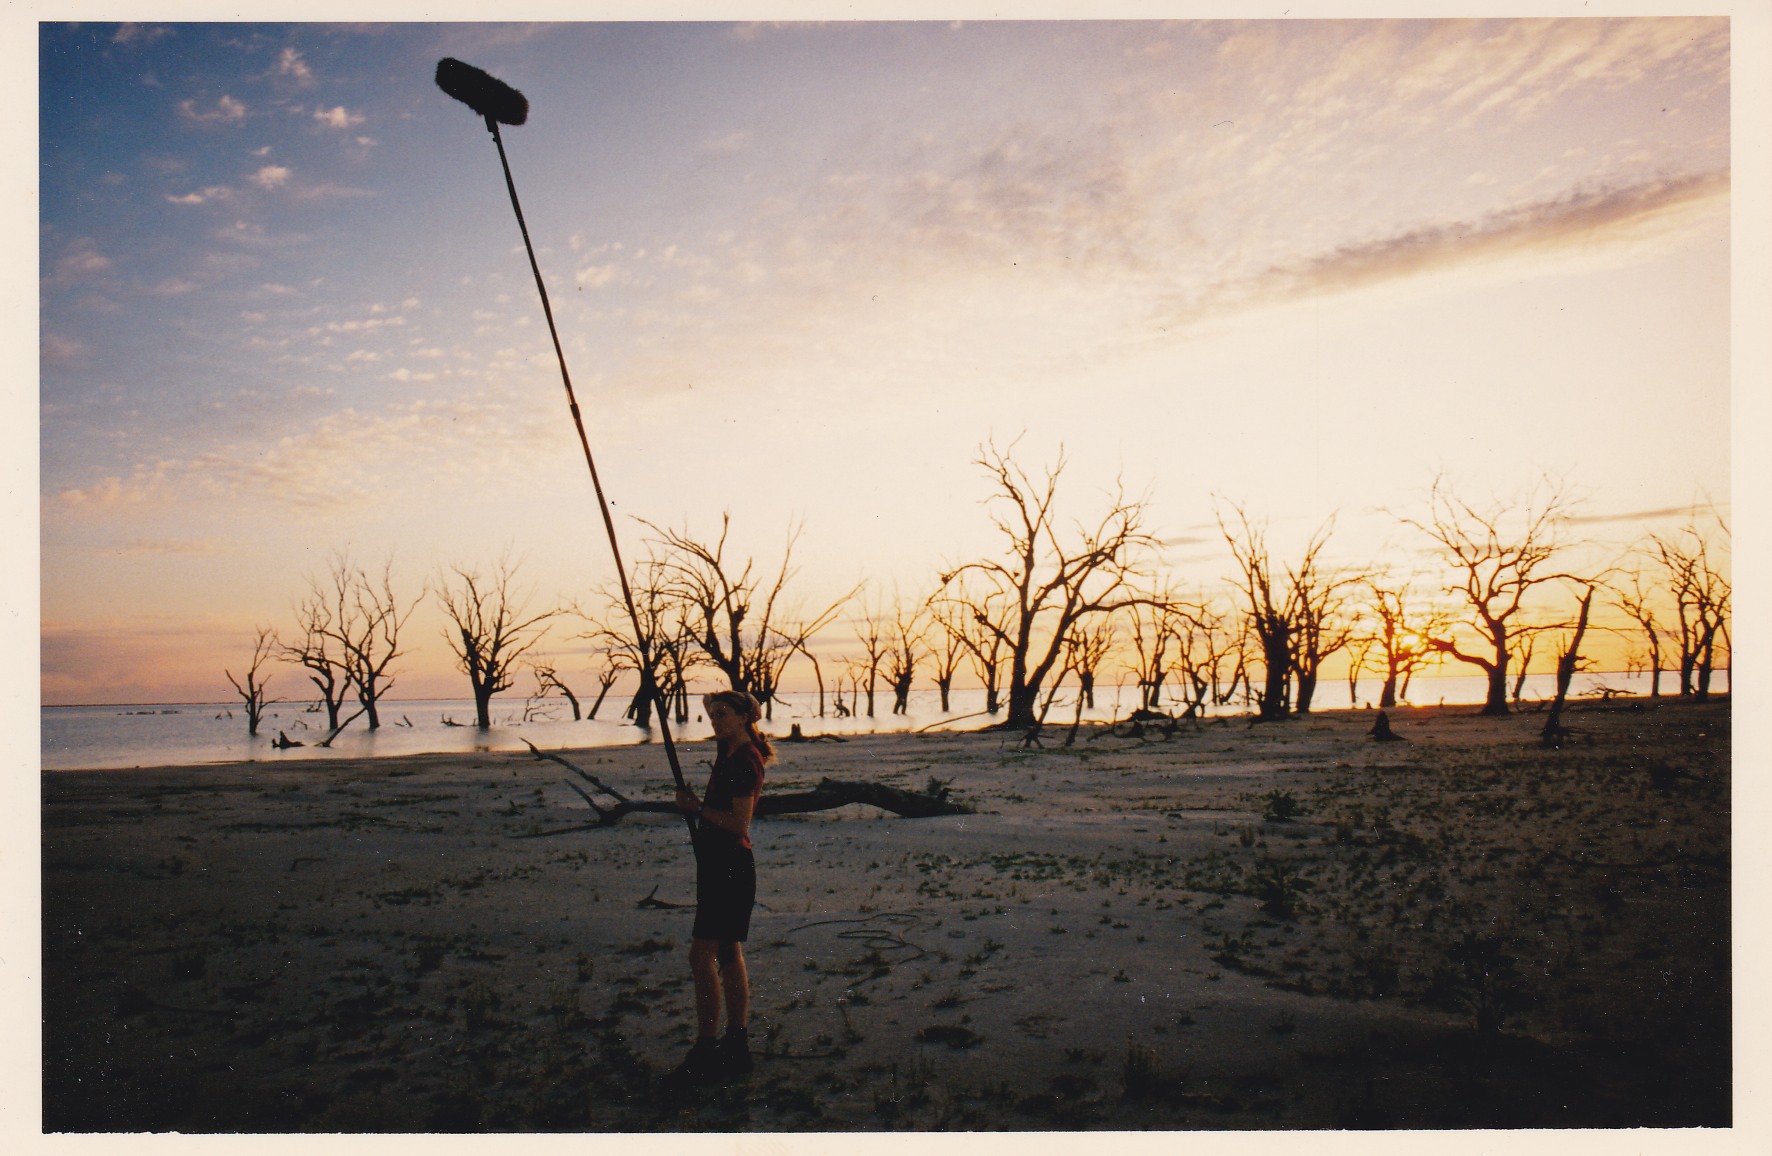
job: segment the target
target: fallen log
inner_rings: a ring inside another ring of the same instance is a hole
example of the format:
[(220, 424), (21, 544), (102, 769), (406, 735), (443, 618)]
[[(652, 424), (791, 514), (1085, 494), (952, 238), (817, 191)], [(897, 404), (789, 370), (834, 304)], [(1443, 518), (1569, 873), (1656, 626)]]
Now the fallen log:
[[(933, 779), (924, 791), (911, 791), (875, 783), (842, 781), (826, 777), (810, 791), (764, 793), (755, 812), (756, 818), (817, 812), (854, 804), (871, 805), (909, 819), (976, 813), (974, 807), (951, 799), (947, 785)], [(531, 833), (528, 837), (569, 833), (618, 823), (632, 813), (682, 815), (673, 802), (628, 799), (563, 757), (542, 751), (528, 744), (535, 759), (558, 763), (616, 802), (601, 803), (571, 779), (566, 784), (579, 794), (597, 817), (596, 823)]]
[(825, 778), (811, 791), (787, 793), (765, 793), (759, 801), (756, 814), (761, 817), (774, 815), (815, 812), (857, 803), (874, 806), (909, 819), (975, 813), (975, 808), (947, 797), (944, 789), (938, 793), (909, 791), (876, 783), (854, 782)]

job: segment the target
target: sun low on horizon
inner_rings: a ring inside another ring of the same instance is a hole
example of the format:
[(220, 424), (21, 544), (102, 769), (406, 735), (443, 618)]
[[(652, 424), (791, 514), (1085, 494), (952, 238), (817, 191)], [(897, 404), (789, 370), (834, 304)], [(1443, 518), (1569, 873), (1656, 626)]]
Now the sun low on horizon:
[[(479, 118), (432, 83), (440, 58), (463, 59), (523, 91), (530, 113), (502, 137), (624, 548), (636, 555), (656, 526), (714, 535), (729, 512), (735, 548), (770, 568), (794, 533), (795, 586), (811, 606), (865, 583), (878, 596), (922, 594), (941, 570), (997, 549), (980, 447), (1006, 447), (1034, 475), (1063, 459), (1067, 517), (1087, 518), (1117, 486), (1146, 499), (1148, 524), (1179, 582), (1210, 587), (1232, 568), (1216, 516), (1234, 507), (1261, 521), (1282, 555), (1333, 518), (1336, 561), (1416, 568), (1424, 545), (1409, 529), (1438, 477), (1478, 502), (1508, 499), (1549, 476), (1566, 486), (1597, 559), (1731, 500), (1731, 27), (1726, 16), (1605, 19), (452, 24), (42, 24), (39, 33), (42, 703), (221, 701), (223, 673), (343, 550), (417, 588), (451, 567), (515, 558), (537, 603), (585, 599), (614, 574), (494, 143)], [(460, 695), (439, 619), (429, 607), (414, 623), (400, 694)]]

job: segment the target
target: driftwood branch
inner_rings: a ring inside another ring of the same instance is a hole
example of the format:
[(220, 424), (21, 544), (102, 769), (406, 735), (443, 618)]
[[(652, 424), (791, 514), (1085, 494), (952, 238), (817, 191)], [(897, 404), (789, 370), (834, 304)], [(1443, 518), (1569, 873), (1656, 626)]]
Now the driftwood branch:
[[(852, 782), (824, 778), (811, 791), (766, 793), (759, 801), (755, 814), (760, 817), (818, 812), (853, 804), (871, 805), (909, 819), (975, 813), (975, 808), (950, 798), (946, 786), (932, 780), (929, 789), (919, 792), (872, 783)], [(540, 750), (525, 740), (535, 759), (559, 763), (616, 802), (601, 803), (571, 779), (566, 782), (585, 802), (596, 816), (597, 822), (530, 833), (522, 838), (571, 833), (614, 825), (629, 815), (639, 813), (682, 815), (673, 802), (628, 799), (565, 758)]]
[(817, 812), (855, 803), (870, 805), (905, 817), (916, 818), (975, 813), (975, 808), (948, 798), (945, 789), (937, 792), (915, 792), (873, 783), (843, 781), (825, 778), (811, 791), (788, 793), (765, 794), (758, 803), (757, 816)]

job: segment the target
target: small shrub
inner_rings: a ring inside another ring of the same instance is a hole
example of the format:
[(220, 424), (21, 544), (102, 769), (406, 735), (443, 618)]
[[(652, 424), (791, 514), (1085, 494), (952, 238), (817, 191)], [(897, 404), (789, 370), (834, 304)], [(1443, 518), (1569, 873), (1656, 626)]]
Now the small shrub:
[(1266, 860), (1255, 869), (1252, 881), (1252, 893), (1259, 899), (1263, 911), (1279, 919), (1292, 919), (1300, 906), (1300, 897), (1311, 889), (1311, 881), (1298, 873), (1288, 864), (1279, 860)]
[(1275, 789), (1262, 797), (1263, 806), (1262, 813), (1264, 820), (1278, 822), (1288, 822), (1304, 813), (1302, 806), (1292, 792), (1282, 789)]
[(1159, 1054), (1149, 1046), (1129, 1040), (1122, 1068), (1123, 1097), (1128, 1100), (1135, 1100), (1155, 1098), (1173, 1091), (1177, 1082), (1165, 1075)]

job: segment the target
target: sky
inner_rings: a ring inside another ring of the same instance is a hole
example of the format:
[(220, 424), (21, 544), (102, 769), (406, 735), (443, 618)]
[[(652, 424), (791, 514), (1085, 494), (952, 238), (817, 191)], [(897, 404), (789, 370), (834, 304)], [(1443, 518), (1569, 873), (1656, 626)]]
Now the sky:
[[(1509, 499), (1548, 475), (1581, 500), (1579, 532), (1601, 557), (1683, 521), (1696, 502), (1731, 509), (1732, 41), (1727, 18), (514, 24), (44, 24), (37, 42), (41, 702), (221, 701), (259, 626), (291, 627), (293, 602), (341, 549), (413, 592), (452, 564), (486, 567), (511, 556), (536, 605), (589, 596), (614, 574), (494, 145), (479, 118), (431, 82), (440, 57), (465, 59), (525, 92), (531, 115), (503, 139), (626, 554), (643, 553), (647, 521), (709, 535), (730, 511), (733, 547), (772, 571), (797, 526), (795, 588), (812, 609), (865, 580), (877, 599), (925, 594), (939, 570), (995, 549), (979, 446), (1006, 446), (1034, 474), (1065, 456), (1065, 510), (1087, 519), (1119, 484), (1144, 497), (1168, 573), (1204, 588), (1232, 572), (1214, 513), (1240, 505), (1283, 557), (1333, 516), (1335, 561), (1416, 567), (1424, 544), (1397, 516), (1420, 516), (1436, 476), (1478, 504)], [(466, 695), (432, 608), (415, 616), (395, 696)], [(566, 676), (591, 664), (564, 621), (552, 634)]]

